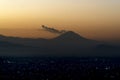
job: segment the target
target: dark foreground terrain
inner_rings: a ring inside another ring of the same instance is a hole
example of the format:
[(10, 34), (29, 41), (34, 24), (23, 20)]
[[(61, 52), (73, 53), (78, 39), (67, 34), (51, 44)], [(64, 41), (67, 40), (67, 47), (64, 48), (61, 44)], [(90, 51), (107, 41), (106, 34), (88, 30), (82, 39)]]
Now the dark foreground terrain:
[(120, 80), (120, 58), (110, 58), (104, 57), (106, 58), (98, 57), (100, 58), (93, 57), (89, 58), (67, 57), (0, 57), (0, 80)]

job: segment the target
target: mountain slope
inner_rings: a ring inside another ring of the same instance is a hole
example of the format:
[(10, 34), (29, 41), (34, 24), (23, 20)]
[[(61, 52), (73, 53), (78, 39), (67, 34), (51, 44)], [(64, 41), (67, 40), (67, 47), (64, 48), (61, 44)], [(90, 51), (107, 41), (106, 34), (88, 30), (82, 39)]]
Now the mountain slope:
[(87, 39), (74, 32), (70, 31), (67, 32), (57, 37), (52, 39), (41, 39), (43, 38), (36, 39), (24, 38), (10, 37), (2, 36), (1, 34), (0, 39), (0, 52), (2, 53), (9, 54), (13, 53), (17, 55), (26, 55), (24, 54), (30, 55), (30, 54), (35, 55), (39, 55), (56, 56), (74, 56), (72, 55), (77, 56), (101, 56), (101, 55), (103, 56), (108, 55), (106, 56), (113, 55), (120, 55), (120, 46), (116, 47), (117, 46), (112, 46), (108, 45), (105, 43), (100, 42), (93, 40)]
[(11, 42), (16, 44), (20, 44), (28, 46), (34, 46), (39, 47), (43, 46), (41, 47), (46, 46), (52, 45), (51, 46), (55, 44), (70, 45), (70, 44), (75, 45), (87, 46), (90, 45), (95, 44), (98, 42), (96, 41), (87, 39), (74, 32), (70, 31), (69, 31), (65, 33), (60, 35), (60, 36), (57, 37), (52, 39), (44, 39), (40, 38), (36, 39), (26, 38), (12, 37), (8, 37), (1, 35), (0, 36), (0, 41), (4, 41)]
[(68, 41), (72, 41), (70, 42), (74, 41), (83, 40), (87, 40), (85, 38), (74, 32), (71, 31), (67, 32), (53, 39), (56, 40)]
[(6, 36), (0, 35), (0, 41), (4, 41), (13, 43), (17, 44), (21, 44), (27, 46), (42, 46), (48, 42), (48, 40), (47, 39), (39, 38), (38, 39), (26, 38), (12, 37), (8, 37)]
[(93, 40), (88, 39), (83, 37), (76, 33), (71, 31), (69, 31), (53, 39), (52, 40), (52, 44), (55, 44), (53, 43), (57, 44), (61, 44), (65, 46), (67, 45), (70, 46), (71, 45), (72, 46), (85, 47), (92, 46), (97, 44), (100, 43), (100, 42)]

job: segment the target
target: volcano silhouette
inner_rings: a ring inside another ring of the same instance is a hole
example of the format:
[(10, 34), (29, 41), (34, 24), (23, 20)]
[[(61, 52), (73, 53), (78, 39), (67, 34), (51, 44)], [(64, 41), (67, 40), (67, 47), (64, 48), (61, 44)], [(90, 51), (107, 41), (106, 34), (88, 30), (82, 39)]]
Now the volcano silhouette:
[[(36, 39), (26, 38), (13, 37), (9, 37), (1, 35), (0, 36), (0, 52), (2, 52), (4, 54), (8, 54), (13, 53), (15, 55), (26, 55), (24, 54), (29, 55), (31, 54), (32, 56), (33, 54), (36, 55), (43, 55), (41, 56), (45, 55), (52, 56), (50, 55), (59, 56), (73, 56), (74, 53), (75, 57), (77, 55), (84, 56), (88, 56), (95, 55), (93, 56), (97, 55), (96, 56), (100, 55), (101, 56), (113, 54), (116, 55), (114, 54), (118, 55), (120, 52), (120, 47), (118, 46), (119, 47), (113, 46), (111, 47), (110, 45), (106, 46), (106, 43), (101, 42), (89, 39), (86, 38), (72, 31), (67, 31), (69, 32), (66, 32), (62, 34), (55, 38), (51, 39), (46, 39), (40, 38)], [(105, 45), (100, 45), (103, 44)], [(28, 52), (29, 54), (27, 54)], [(108, 53), (110, 54), (107, 54)]]
[(72, 31), (69, 31), (55, 38), (54, 39), (54, 40), (58, 40), (69, 41), (76, 41), (83, 40), (87, 40), (87, 39)]
[(78, 46), (86, 46), (93, 45), (99, 42), (97, 42), (97, 41), (85, 38), (86, 37), (83, 37), (80, 35), (72, 31), (69, 31), (65, 33), (60, 35), (60, 36), (57, 37), (53, 39), (53, 42), (55, 42), (59, 44), (64, 44), (65, 45), (69, 44), (70, 46), (70, 44)]
[(84, 37), (83, 37), (80, 35), (72, 31), (68, 31), (68, 32), (62, 34), (55, 38), (51, 39), (44, 39), (40, 38), (36, 39), (25, 38), (13, 37), (7, 37), (2, 35), (1, 37), (0, 35), (0, 42), (1, 40), (4, 41), (11, 42), (16, 44), (20, 44), (32, 46), (37, 46), (42, 47), (43, 46), (47, 46), (51, 45), (51, 46), (55, 44), (56, 45), (57, 44), (68, 45), (72, 44), (73, 46), (75, 44), (77, 46), (81, 45), (82, 46), (88, 46), (89, 44), (93, 44), (97, 42), (98, 41), (90, 40), (92, 39), (88, 39)]

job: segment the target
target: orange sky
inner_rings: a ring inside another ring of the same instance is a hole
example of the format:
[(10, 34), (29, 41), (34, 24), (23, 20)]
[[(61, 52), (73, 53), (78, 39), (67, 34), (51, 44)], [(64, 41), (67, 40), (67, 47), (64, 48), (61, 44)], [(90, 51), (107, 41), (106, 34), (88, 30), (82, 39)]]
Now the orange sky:
[(49, 32), (41, 31), (43, 30), (38, 31), (39, 28), (42, 24), (50, 26), (55, 28), (60, 29), (72, 30), (77, 32), (86, 37), (93, 39), (112, 39), (120, 39), (120, 37), (118, 36), (120, 33), (120, 0), (58, 0), (60, 1), (56, 0), (0, 0), (0, 34), (15, 36), (26, 37), (42, 37), (49, 38), (55, 36), (52, 34), (47, 33)]

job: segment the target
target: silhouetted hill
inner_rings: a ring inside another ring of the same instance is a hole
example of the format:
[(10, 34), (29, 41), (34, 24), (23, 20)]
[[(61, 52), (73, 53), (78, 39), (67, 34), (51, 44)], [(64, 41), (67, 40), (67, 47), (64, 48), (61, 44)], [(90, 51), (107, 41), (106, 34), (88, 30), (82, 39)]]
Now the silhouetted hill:
[(32, 47), (37, 46), (45, 45), (44, 44), (45, 42), (45, 44), (49, 41), (47, 39), (39, 38), (38, 39), (26, 38), (15, 37), (11, 37), (0, 35), (0, 41), (12, 42), (12, 43), (25, 45), (26, 46), (34, 46)]
[(26, 54), (28, 55), (32, 54), (33, 55), (56, 56), (104, 56), (108, 55), (106, 56), (113, 55), (119, 55), (120, 57), (120, 46), (113, 46), (112, 44), (112, 46), (102, 42), (100, 42), (93, 40), (85, 38), (74, 32), (71, 31), (67, 31), (69, 32), (64, 33), (57, 37), (52, 39), (44, 39), (40, 38), (36, 39), (26, 38), (12, 37), (8, 37), (1, 35), (0, 36), (0, 52), (3, 53), (9, 54), (11, 53), (22, 55), (20, 54), (24, 55)]
[(114, 56), (115, 55), (120, 55), (120, 46), (118, 46), (107, 44), (99, 44), (95, 46), (94, 51), (99, 54), (104, 55)]
[(24, 53), (24, 56), (26, 52), (28, 52), (31, 47), (25, 46), (21, 44), (17, 44), (9, 42), (4, 41), (0, 41), (0, 55), (6, 56), (10, 56), (15, 55), (13, 56), (18, 55), (23, 55)]
[(74, 32), (70, 31), (69, 31), (65, 33), (60, 35), (60, 36), (57, 37), (52, 39), (48, 39), (38, 38), (39, 39), (26, 38), (12, 37), (8, 37), (1, 35), (0, 36), (0, 41), (4, 41), (11, 42), (16, 44), (20, 44), (28, 46), (40, 47), (43, 46), (51, 46), (49, 45), (53, 46), (55, 43), (55, 45), (59, 44), (66, 45), (66, 46), (70, 44), (78, 46), (79, 45), (81, 45), (83, 47), (84, 46), (88, 46), (97, 44), (98, 42), (93, 40), (87, 39)]
[(3, 47), (1, 48), (5, 47), (9, 48), (8, 47), (10, 48), (15, 47), (22, 47), (24, 46), (20, 45), (8, 42), (2, 41), (0, 41), (0, 47)]

